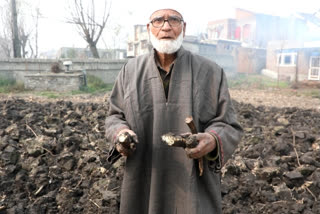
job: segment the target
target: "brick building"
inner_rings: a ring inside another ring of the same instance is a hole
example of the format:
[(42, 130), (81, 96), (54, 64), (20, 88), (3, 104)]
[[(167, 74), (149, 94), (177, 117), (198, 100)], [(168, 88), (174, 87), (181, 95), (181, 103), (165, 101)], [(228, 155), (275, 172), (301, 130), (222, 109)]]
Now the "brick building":
[(304, 40), (304, 32), (306, 31), (307, 27), (304, 21), (300, 19), (294, 18), (287, 18), (275, 16), (252, 12), (247, 10), (237, 8), (235, 11), (235, 19), (227, 19), (215, 21), (208, 22), (208, 39), (230, 39), (240, 41), (243, 43), (243, 46), (252, 47), (266, 48), (268, 42), (275, 40), (288, 40), (293, 39)]
[(128, 57), (132, 57), (137, 56), (142, 54), (147, 53), (151, 50), (151, 47), (149, 43), (148, 34), (146, 25), (134, 25), (134, 34), (129, 37), (128, 42), (127, 51), (127, 55)]
[(301, 43), (287, 42), (270, 42), (267, 50), (266, 67), (262, 72), (267, 75), (272, 77), (290, 81), (313, 80), (320, 81), (320, 42), (307, 42)]

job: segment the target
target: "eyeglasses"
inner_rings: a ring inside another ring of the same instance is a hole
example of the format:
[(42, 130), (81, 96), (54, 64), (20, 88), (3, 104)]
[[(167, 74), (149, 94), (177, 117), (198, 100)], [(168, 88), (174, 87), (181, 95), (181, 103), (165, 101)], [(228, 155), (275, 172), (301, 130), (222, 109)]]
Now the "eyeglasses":
[(164, 19), (164, 17), (157, 17), (155, 18), (151, 21), (149, 22), (151, 23), (153, 27), (158, 28), (159, 28), (163, 27), (165, 22), (167, 21), (170, 26), (173, 27), (177, 27), (181, 25), (181, 22), (183, 22), (183, 19), (180, 18), (175, 16), (171, 16), (167, 19)]

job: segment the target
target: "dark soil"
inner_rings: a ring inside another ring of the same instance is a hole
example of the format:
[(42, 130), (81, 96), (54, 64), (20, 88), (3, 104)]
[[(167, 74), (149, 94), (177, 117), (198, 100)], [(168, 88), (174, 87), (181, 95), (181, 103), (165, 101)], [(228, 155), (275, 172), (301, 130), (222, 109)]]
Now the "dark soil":
[(119, 199), (119, 192), (122, 175), (121, 161), (116, 167), (109, 166), (106, 161), (108, 145), (104, 138), (104, 123), (107, 107), (102, 104), (84, 103), (73, 104), (67, 101), (60, 101), (56, 103), (40, 104), (19, 99), (0, 102), (1, 115), (0, 120), (0, 213), (118, 213)]
[(238, 112), (239, 119), (245, 130), (245, 135), (239, 147), (236, 151), (232, 159), (227, 163), (223, 169), (222, 189), (223, 203), (223, 209), (224, 213), (239, 213), (243, 214), (252, 213), (294, 214), (299, 213), (309, 214), (314, 213), (320, 213), (320, 112), (317, 110), (303, 110), (295, 108), (253, 107), (251, 104), (234, 103)]
[[(106, 161), (109, 146), (104, 137), (104, 121), (108, 106), (102, 103), (59, 101), (54, 103), (41, 103), (18, 99), (0, 100), (0, 213), (118, 213), (123, 165), (123, 158), (111, 167)], [(239, 114), (239, 119), (245, 130), (245, 135), (234, 156), (223, 168), (222, 188), (223, 208), (224, 213), (271, 213), (275, 214), (292, 213), (320, 213), (320, 113), (316, 110), (304, 110), (296, 108), (283, 108), (255, 107), (249, 104), (233, 102)]]

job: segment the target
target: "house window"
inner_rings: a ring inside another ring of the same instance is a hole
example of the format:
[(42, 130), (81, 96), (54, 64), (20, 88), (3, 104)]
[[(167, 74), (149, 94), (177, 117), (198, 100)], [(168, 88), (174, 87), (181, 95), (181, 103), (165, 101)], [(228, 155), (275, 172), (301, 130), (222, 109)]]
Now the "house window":
[(279, 66), (296, 66), (296, 61), (297, 53), (281, 53), (277, 55), (277, 61)]
[(251, 26), (250, 24), (246, 24), (243, 26), (243, 30), (242, 39), (244, 41), (249, 41), (251, 36)]
[(128, 46), (128, 51), (133, 51), (133, 44), (131, 43), (128, 44), (129, 48)]
[(310, 63), (309, 74), (308, 79), (311, 80), (320, 80), (320, 57), (318, 56), (312, 56), (310, 59)]
[(291, 55), (286, 55), (284, 58), (284, 64), (288, 65), (292, 64), (292, 61), (291, 63), (292, 59)]
[(142, 27), (142, 32), (147, 32), (147, 26), (146, 25)]
[(142, 40), (141, 43), (141, 49), (143, 49), (143, 50), (148, 48), (148, 44), (147, 40)]

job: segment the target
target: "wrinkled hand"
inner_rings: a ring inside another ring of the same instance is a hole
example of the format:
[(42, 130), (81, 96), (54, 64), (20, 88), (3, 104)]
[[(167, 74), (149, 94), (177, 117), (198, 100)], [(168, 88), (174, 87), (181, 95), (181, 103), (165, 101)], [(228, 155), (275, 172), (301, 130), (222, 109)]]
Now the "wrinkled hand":
[(204, 156), (215, 149), (216, 147), (216, 143), (217, 143), (214, 137), (211, 135), (207, 133), (197, 133), (199, 134), (195, 134), (196, 138), (199, 143), (195, 148), (187, 148), (185, 149), (188, 157), (190, 158), (197, 159), (198, 159)]
[(125, 133), (129, 134), (132, 142), (130, 144), (134, 145), (138, 143), (138, 139), (137, 136), (132, 130), (128, 129), (123, 129), (118, 133), (116, 141), (116, 148), (119, 153), (123, 156), (128, 156), (132, 154), (135, 150), (135, 147), (129, 146), (125, 146), (124, 144), (120, 143), (121, 139), (120, 141), (119, 139), (124, 136)]

